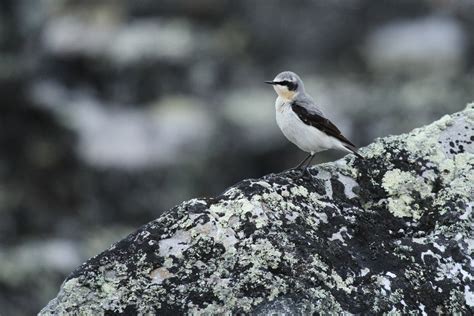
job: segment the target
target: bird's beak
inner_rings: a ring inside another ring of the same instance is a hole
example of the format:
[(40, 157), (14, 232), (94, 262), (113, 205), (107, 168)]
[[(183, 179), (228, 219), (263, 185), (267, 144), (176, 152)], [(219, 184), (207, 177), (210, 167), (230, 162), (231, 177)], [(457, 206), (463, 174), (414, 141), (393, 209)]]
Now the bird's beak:
[(273, 85), (277, 84), (273, 81), (265, 81), (265, 83)]

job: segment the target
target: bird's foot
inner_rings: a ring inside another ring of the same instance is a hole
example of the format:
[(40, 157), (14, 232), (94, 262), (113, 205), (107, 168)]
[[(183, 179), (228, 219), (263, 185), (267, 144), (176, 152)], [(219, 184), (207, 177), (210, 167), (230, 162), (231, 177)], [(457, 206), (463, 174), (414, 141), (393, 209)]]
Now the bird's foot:
[(285, 172), (295, 173), (299, 173), (305, 169), (302, 167), (296, 166), (285, 170)]
[(300, 167), (295, 167), (284, 170), (284, 173), (288, 173), (290, 176), (291, 177), (295, 179), (300, 179), (304, 174), (304, 169)]
[(302, 168), (299, 170), (300, 174), (299, 173), (299, 178), (307, 178), (305, 177), (311, 178), (311, 174), (309, 170), (309, 167), (305, 167), (307, 168)]

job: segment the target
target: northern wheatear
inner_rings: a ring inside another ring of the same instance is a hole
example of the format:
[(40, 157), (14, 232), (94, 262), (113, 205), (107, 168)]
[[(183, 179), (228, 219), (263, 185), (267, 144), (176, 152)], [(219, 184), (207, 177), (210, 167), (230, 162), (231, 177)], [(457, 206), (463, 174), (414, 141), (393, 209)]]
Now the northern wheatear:
[(352, 153), (360, 158), (364, 158), (357, 151), (356, 146), (343, 136), (339, 129), (329, 120), (325, 117), (310, 95), (305, 92), (304, 86), (302, 81), (298, 75), (289, 71), (279, 73), (272, 81), (264, 81), (273, 86), (278, 96), (275, 103), (276, 113), (276, 120), (278, 125), (285, 136), (289, 140), (301, 149), (310, 154), (295, 168), (300, 168), (307, 161), (306, 168), (310, 165), (315, 153), (329, 149), (337, 149)]

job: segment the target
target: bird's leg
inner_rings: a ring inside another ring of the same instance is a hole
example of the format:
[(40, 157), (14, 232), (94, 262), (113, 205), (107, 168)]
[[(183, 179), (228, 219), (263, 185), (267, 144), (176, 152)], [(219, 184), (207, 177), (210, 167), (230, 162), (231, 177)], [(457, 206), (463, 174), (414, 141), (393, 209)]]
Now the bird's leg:
[(315, 155), (316, 154), (312, 153), (310, 154), (310, 158), (306, 165), (304, 169), (306, 170), (310, 165)]
[(311, 157), (312, 157), (312, 154), (309, 154), (304, 160), (295, 167), (292, 169), (300, 169), (307, 160)]
[(310, 175), (311, 177), (311, 175), (308, 169), (309, 166), (314, 157), (314, 153), (312, 153), (311, 155), (310, 153), (310, 158), (305, 167), (301, 169), (301, 171), (300, 178), (304, 177), (307, 173), (309, 177)]

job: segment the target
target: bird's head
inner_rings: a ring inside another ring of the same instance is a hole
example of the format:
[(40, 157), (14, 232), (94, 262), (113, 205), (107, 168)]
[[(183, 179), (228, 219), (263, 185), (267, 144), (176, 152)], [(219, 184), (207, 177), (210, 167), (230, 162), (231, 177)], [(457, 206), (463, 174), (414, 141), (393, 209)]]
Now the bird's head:
[(290, 71), (285, 71), (280, 73), (271, 81), (265, 81), (265, 83), (272, 84), (277, 94), (282, 98), (288, 100), (293, 100), (293, 99), (297, 93), (304, 91), (304, 87), (302, 81), (298, 75)]

